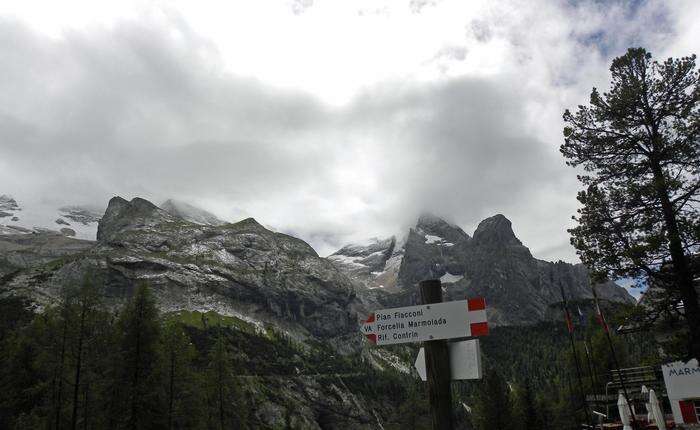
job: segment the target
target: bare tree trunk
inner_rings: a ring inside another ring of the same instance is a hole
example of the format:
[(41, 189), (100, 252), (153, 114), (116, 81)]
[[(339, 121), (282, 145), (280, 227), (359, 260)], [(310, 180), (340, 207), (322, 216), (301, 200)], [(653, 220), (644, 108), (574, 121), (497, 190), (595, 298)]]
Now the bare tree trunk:
[(657, 161), (651, 159), (652, 170), (654, 175), (656, 192), (661, 204), (668, 236), (669, 247), (676, 286), (679, 290), (684, 307), (684, 313), (689, 331), (689, 346), (688, 351), (691, 357), (700, 359), (700, 307), (697, 293), (693, 284), (693, 277), (688, 258), (685, 256), (674, 210), (669, 198), (663, 170)]

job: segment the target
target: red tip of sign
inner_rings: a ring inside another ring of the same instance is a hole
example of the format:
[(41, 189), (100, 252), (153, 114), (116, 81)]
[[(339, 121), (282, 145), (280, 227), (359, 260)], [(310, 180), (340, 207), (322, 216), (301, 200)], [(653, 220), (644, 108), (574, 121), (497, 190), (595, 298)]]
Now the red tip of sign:
[(486, 322), (480, 322), (478, 323), (472, 323), (470, 324), (471, 336), (483, 336), (488, 335), (489, 331), (488, 323)]
[(467, 305), (468, 311), (474, 311), (483, 310), (486, 308), (485, 299), (481, 297), (479, 298), (468, 299), (468, 301)]
[(368, 318), (365, 322), (366, 323), (371, 323), (375, 321), (375, 314), (373, 313), (371, 314), (370, 314)]
[(376, 334), (365, 334), (366, 337), (374, 344), (376, 344), (376, 340), (377, 338)]

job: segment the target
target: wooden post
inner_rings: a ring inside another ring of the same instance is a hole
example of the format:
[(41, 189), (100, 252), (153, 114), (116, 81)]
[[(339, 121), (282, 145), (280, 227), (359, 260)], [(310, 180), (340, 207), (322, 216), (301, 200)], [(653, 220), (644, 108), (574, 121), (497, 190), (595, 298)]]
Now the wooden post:
[[(424, 342), (427, 379), (433, 430), (453, 430), (450, 366), (448, 346), (446, 340), (433, 340)], [(419, 287), (422, 304), (442, 303), (441, 281), (434, 279), (420, 282)]]

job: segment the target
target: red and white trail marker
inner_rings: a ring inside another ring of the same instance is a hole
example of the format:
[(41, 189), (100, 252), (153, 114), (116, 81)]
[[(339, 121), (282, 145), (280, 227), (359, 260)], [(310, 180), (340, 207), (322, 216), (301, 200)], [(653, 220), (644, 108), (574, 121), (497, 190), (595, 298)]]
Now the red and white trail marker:
[(487, 321), (485, 300), (481, 298), (464, 300), (381, 310), (375, 312), (363, 323), (361, 331), (369, 340), (378, 345), (383, 345), (427, 341), (433, 340), (487, 335), (489, 330)]

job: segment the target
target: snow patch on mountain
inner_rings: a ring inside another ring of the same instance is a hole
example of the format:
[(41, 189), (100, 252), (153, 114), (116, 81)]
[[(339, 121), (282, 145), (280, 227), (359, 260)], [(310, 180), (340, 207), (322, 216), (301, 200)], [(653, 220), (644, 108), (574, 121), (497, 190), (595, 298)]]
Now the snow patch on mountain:
[(60, 206), (42, 201), (18, 201), (10, 195), (0, 195), (0, 235), (26, 234), (48, 232), (58, 233), (84, 240), (96, 240), (97, 225), (104, 211), (96, 207), (76, 205)]
[(443, 242), (445, 240), (444, 239), (438, 236), (427, 234), (425, 236), (425, 243), (430, 244), (438, 244)]
[(440, 281), (444, 284), (456, 283), (465, 277), (462, 275), (454, 275), (449, 272), (447, 272), (442, 276), (440, 277)]
[(387, 289), (395, 288), (397, 276), (403, 254), (401, 250), (397, 248), (397, 242), (394, 236), (385, 239), (373, 238), (363, 243), (354, 243), (345, 246), (326, 258), (334, 265), (356, 282), (369, 289), (374, 289), (378, 288)]
[(454, 243), (450, 242), (443, 238), (439, 236), (429, 234), (425, 234), (425, 243), (434, 245), (443, 246), (449, 247), (454, 246)]
[(360, 261), (366, 257), (360, 256), (334, 255), (332, 255), (327, 258), (330, 260), (338, 262), (343, 264), (355, 266), (368, 267)]

